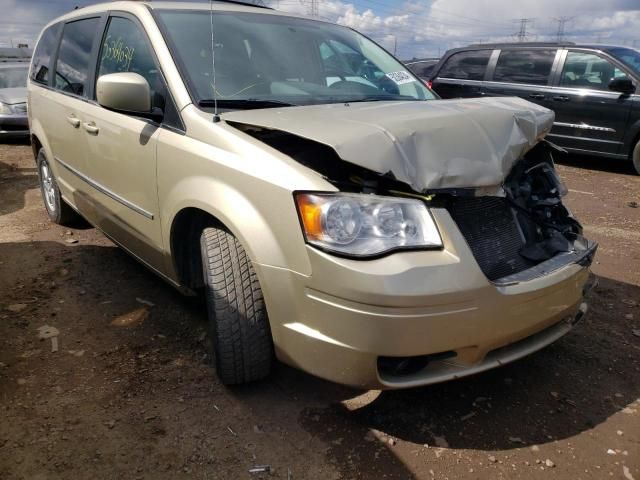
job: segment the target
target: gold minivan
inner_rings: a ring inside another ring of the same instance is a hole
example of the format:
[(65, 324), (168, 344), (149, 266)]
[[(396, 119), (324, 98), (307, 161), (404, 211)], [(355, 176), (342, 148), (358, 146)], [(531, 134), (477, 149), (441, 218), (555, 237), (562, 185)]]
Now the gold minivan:
[(226, 385), (247, 382), (267, 376), (275, 358), (325, 379), (365, 388), (404, 388), (449, 380), (493, 368), (532, 353), (568, 333), (587, 310), (582, 298), (591, 285), (589, 267), (597, 246), (582, 236), (582, 227), (562, 203), (566, 188), (555, 173), (553, 158), (559, 151), (543, 139), (553, 124), (553, 112), (517, 98), (442, 100), (392, 56), (358, 32), (328, 22), (229, 1), (205, 3), (123, 1), (80, 8), (46, 25), (34, 52), (28, 87), (28, 109), (34, 154), (37, 161), (44, 204), (51, 220), (64, 225), (78, 213), (145, 265), (186, 294), (206, 294), (217, 375)]

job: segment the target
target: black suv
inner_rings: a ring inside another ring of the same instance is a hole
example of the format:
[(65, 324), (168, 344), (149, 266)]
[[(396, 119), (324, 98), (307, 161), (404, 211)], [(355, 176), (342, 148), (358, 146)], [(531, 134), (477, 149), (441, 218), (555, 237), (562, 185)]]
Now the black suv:
[(597, 45), (578, 45), (571, 43), (506, 43), (502, 44), (485, 44), (449, 50), (434, 69), (429, 79), (434, 90), (443, 98), (491, 96), (518, 96), (553, 110), (556, 114), (554, 125), (548, 139), (571, 152), (579, 152), (632, 160), (636, 171), (640, 174), (640, 52), (631, 48)]

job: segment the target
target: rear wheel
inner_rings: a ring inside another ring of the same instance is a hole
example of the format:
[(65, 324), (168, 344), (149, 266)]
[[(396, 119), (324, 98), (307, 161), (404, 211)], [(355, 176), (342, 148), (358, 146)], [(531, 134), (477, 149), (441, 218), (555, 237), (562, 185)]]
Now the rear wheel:
[(74, 210), (67, 204), (65, 203), (60, 194), (59, 188), (50, 165), (46, 156), (44, 149), (40, 149), (37, 156), (37, 162), (40, 187), (47, 214), (52, 222), (62, 225), (69, 225), (79, 218)]
[(206, 228), (201, 235), (200, 243), (209, 322), (218, 377), (226, 385), (246, 383), (266, 377), (270, 372), (273, 359), (273, 348), (267, 313), (258, 279), (246, 252), (235, 237), (227, 231), (217, 228)]
[(633, 165), (637, 174), (640, 175), (640, 140), (639, 140), (636, 145), (632, 153), (632, 159)]

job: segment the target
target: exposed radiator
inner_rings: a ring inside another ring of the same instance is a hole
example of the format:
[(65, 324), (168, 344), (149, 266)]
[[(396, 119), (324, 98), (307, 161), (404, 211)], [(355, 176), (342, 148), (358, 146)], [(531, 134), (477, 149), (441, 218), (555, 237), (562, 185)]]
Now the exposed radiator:
[(519, 251), (524, 245), (524, 241), (512, 211), (506, 199), (497, 197), (478, 197), (466, 198), (453, 198), (448, 207), (448, 211), (460, 229), (481, 269), (488, 279), (492, 281), (523, 271), (536, 264), (519, 255)]

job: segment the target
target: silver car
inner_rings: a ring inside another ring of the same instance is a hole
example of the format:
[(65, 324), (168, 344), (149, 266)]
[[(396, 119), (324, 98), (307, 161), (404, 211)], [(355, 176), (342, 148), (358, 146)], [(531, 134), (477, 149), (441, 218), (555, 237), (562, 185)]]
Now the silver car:
[(27, 138), (29, 134), (29, 130), (27, 112), (27, 91), (26, 86), (29, 64), (17, 62), (11, 62), (7, 63), (0, 63), (0, 140), (19, 138)]

